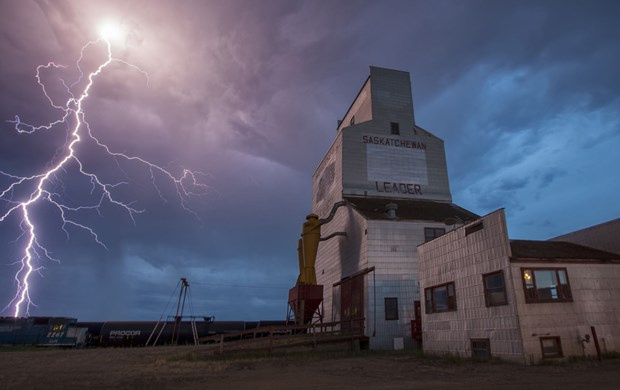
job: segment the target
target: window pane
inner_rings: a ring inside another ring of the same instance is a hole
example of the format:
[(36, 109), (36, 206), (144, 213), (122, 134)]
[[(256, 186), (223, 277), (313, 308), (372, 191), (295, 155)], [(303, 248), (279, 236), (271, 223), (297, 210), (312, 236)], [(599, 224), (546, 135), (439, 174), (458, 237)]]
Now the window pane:
[(568, 277), (566, 269), (549, 268), (547, 269), (533, 269), (535, 270), (522, 269), (525, 291), (526, 302), (530, 303), (537, 302), (562, 301), (568, 301), (572, 300), (572, 296), (568, 282)]
[(564, 270), (558, 270), (559, 279), (561, 284), (569, 284), (567, 283), (566, 272)]
[(398, 303), (397, 298), (393, 297), (391, 298), (385, 298), (385, 319), (388, 320), (398, 320), (399, 316), (398, 315)]
[(441, 311), (448, 310), (448, 299), (447, 290), (446, 286), (442, 286), (433, 289), (433, 295), (434, 311)]
[(561, 357), (562, 355), (561, 346), (559, 337), (548, 337), (540, 339), (543, 358)]
[(400, 134), (399, 127), (399, 123), (397, 122), (391, 122), (391, 134), (395, 135), (399, 135)]
[(532, 301), (536, 300), (536, 291), (535, 291), (533, 278), (531, 270), (523, 270), (523, 278), (525, 286), (525, 293), (526, 301)]
[(538, 299), (543, 300), (555, 300), (559, 298), (558, 293), (557, 283), (556, 272), (552, 270), (534, 270), (534, 276), (538, 295)]
[(486, 275), (485, 278), (487, 290), (488, 289), (492, 290), (497, 289), (502, 289), (503, 291), (504, 284), (503, 277), (502, 273), (493, 273), (495, 274)]
[(506, 303), (505, 295), (503, 291), (498, 291), (500, 292), (490, 292), (488, 296), (489, 304), (492, 305), (500, 305)]
[(553, 287), (557, 285), (557, 283), (555, 271), (549, 270), (535, 270), (534, 274), (536, 285), (538, 289), (545, 288)]
[(504, 280), (502, 271), (487, 275), (484, 276), (486, 300), (487, 306), (491, 306), (507, 304), (507, 299), (505, 291)]
[(439, 237), (445, 234), (445, 229), (443, 228), (426, 228), (424, 229), (425, 237), (425, 242), (427, 242), (437, 237)]
[(431, 289), (426, 289), (425, 292), (425, 310), (427, 314), (433, 312), (432, 307), (432, 303), (431, 299), (432, 295)]

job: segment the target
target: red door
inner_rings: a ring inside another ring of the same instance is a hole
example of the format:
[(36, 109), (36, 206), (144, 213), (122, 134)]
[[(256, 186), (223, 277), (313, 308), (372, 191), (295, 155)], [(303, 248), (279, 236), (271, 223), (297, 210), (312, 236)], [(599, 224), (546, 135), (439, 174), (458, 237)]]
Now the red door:
[(420, 301), (414, 301), (414, 305), (415, 319), (411, 321), (412, 339), (417, 342), (419, 348), (422, 348), (422, 337), (421, 314), (421, 310)]

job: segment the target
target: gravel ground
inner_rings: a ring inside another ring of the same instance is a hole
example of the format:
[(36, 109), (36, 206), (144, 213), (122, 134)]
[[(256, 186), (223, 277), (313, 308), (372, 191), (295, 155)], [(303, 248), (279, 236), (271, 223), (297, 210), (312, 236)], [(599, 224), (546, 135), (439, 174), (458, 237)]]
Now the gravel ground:
[(465, 360), (451, 360), (422, 357), (412, 352), (310, 352), (269, 356), (253, 355), (226, 355), (222, 357), (207, 355), (203, 347), (158, 347), (154, 348), (123, 348), (71, 350), (12, 349), (0, 348), (0, 389), (57, 389), (93, 389), (106, 388), (141, 389), (178, 388), (225, 389), (407, 389), (444, 389), (448, 388), (469, 389), (618, 389), (620, 385), (620, 358), (601, 361), (582, 361), (536, 366), (526, 366), (497, 362), (484, 363)]

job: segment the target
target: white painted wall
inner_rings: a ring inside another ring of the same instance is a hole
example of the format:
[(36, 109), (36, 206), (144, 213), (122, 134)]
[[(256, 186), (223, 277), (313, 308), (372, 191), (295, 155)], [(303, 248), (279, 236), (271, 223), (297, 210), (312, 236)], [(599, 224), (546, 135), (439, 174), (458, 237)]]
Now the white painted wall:
[[(560, 336), (564, 357), (585, 355), (596, 356), (594, 342), (586, 343), (584, 351), (579, 340), (587, 334), (592, 335), (590, 327), (594, 325), (602, 351), (620, 351), (620, 263), (610, 264), (595, 263), (587, 264), (561, 263), (525, 263), (513, 262), (511, 265), (514, 285), (516, 289), (517, 305), (521, 325), (525, 356), (528, 362), (538, 362), (543, 358), (539, 339), (541, 335)], [(526, 303), (521, 278), (521, 269), (531, 267), (554, 268), (566, 268), (573, 299), (571, 302)]]
[[(580, 339), (591, 333), (590, 327), (595, 326), (602, 351), (618, 351), (620, 347), (620, 263), (589, 261), (579, 263), (559, 260), (535, 262), (513, 259), (510, 249), (503, 210), (499, 210), (482, 218), (484, 229), (466, 236), (464, 226), (419, 247), (420, 261), (420, 289), (422, 295), (425, 288), (453, 281), (455, 285), (457, 305), (457, 311), (427, 314), (423, 309), (423, 342), (425, 352), (437, 354), (449, 353), (464, 356), (471, 356), (470, 339), (475, 338), (489, 338), (491, 346), (491, 353), (495, 357), (531, 364), (540, 362), (542, 358), (540, 337), (560, 337), (564, 357), (596, 354), (594, 342), (587, 343), (582, 350)], [(573, 298), (573, 302), (526, 303), (521, 268), (566, 268)], [(486, 308), (482, 275), (501, 269), (504, 273), (509, 305)]]
[[(426, 288), (450, 282), (455, 282), (457, 310), (439, 313), (426, 313), (423, 306), (423, 348), (425, 352), (436, 354), (448, 353), (467, 357), (471, 357), (471, 338), (489, 338), (492, 356), (504, 359), (523, 362), (523, 354), (521, 336), (515, 303), (516, 299), (514, 289), (511, 284), (509, 257), (510, 253), (503, 210), (499, 210), (482, 218), (484, 229), (466, 236), (464, 226), (419, 247), (420, 259), (420, 289), (422, 296)], [(508, 305), (487, 307), (485, 301), (482, 274), (503, 270), (507, 289)]]

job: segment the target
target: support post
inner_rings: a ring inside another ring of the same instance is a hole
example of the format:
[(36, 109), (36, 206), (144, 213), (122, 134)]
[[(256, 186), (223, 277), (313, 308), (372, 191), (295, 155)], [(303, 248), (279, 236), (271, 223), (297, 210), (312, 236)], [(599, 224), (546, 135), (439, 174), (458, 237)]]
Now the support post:
[(597, 357), (600, 362), (602, 359), (602, 357), (599, 343), (595, 328), (594, 326), (591, 326), (591, 330), (597, 354)]
[(174, 324), (171, 343), (175, 344), (178, 343), (178, 339), (180, 334), (181, 323), (181, 319), (182, 319), (187, 291), (189, 284), (186, 278), (181, 278), (181, 287), (178, 300), (176, 314), (174, 320)]
[(305, 300), (301, 300), (301, 310), (299, 311), (300, 315), (300, 317), (301, 318), (297, 319), (297, 324), (300, 325), (304, 325), (305, 309)]
[(316, 349), (317, 347), (317, 339), (316, 324), (314, 324), (312, 325), (313, 337), (313, 349)]

